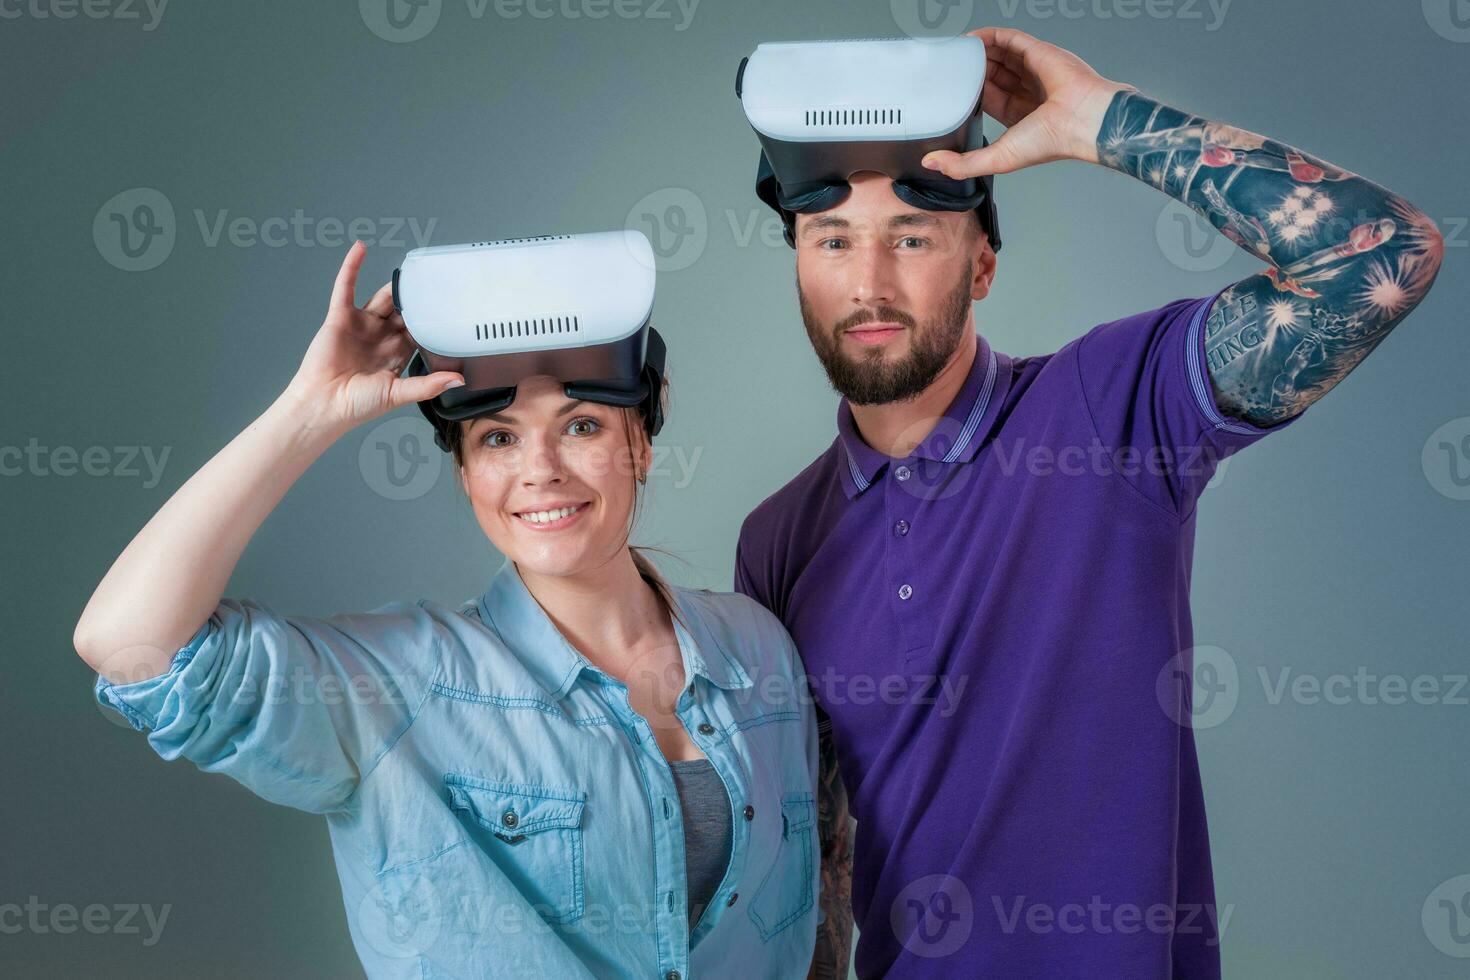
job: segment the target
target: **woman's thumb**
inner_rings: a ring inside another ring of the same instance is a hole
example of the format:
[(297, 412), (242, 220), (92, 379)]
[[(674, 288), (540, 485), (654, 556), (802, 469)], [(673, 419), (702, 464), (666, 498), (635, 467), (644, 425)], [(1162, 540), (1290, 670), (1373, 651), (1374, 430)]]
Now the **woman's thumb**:
[(396, 407), (433, 398), (445, 391), (465, 384), (464, 378), (456, 372), (443, 371), (421, 376), (405, 377), (394, 379), (390, 402)]

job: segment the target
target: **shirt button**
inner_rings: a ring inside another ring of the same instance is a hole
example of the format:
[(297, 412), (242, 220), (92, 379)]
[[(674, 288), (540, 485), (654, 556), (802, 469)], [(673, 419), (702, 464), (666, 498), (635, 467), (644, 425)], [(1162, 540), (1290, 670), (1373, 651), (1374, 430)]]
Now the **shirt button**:
[(665, 980), (681, 980), (681, 973), (677, 970), (669, 970), (665, 976)]
[(518, 817), (513, 809), (507, 810), (502, 814), (501, 820), (503, 825), (509, 828), (513, 828), (517, 826), (518, 822)]
[(906, 600), (911, 597), (913, 590), (909, 584), (903, 584), (898, 591), (899, 598), (902, 600)]
[(707, 736), (714, 734), (715, 730), (713, 726), (706, 722), (698, 725), (697, 730), (700, 734)]
[(894, 530), (896, 535), (901, 537), (906, 535), (910, 529), (909, 523), (905, 520), (898, 520), (894, 526)]
[(748, 821), (753, 820), (755, 813), (755, 808), (751, 805), (747, 804), (744, 808), (743, 813), (744, 818)]
[(727, 907), (733, 906), (736, 902), (738, 898), (738, 892), (731, 894), (727, 901)]
[(900, 481), (905, 481), (909, 479), (912, 474), (910, 469), (905, 465), (899, 465), (895, 470), (895, 476)]

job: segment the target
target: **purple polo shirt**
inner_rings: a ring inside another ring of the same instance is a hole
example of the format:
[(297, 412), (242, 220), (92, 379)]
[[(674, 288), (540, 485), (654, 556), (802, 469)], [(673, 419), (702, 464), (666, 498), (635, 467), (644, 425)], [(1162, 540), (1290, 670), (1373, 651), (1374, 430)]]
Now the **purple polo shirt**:
[(1220, 460), (1270, 431), (1223, 416), (1205, 373), (1204, 338), (1211, 297), (1187, 300), (1096, 327), (1054, 354), (1016, 359), (996, 352), (980, 337), (974, 367), (954, 402), (926, 440), (905, 458), (889, 458), (862, 442), (845, 399), (838, 408), (838, 437), (822, 455), (747, 516), (738, 543), (735, 586), (775, 612), (795, 638), (819, 707), (830, 719), (857, 828), (853, 880), (860, 977), (1216, 978), (1230, 906), (1216, 909), (1203, 799), (1192, 731), (1190, 584), (1195, 504)]

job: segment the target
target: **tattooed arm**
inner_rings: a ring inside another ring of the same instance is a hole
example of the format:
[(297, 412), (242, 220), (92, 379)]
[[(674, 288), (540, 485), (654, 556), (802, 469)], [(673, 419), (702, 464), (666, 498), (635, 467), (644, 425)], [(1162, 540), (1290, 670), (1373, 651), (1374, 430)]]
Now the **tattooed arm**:
[(935, 151), (924, 162), (952, 178), (1006, 173), (1053, 160), (1072, 159), (1100, 163), (1149, 183), (1204, 215), (1218, 230), (1267, 264), (1265, 271), (1229, 287), (1212, 305), (1206, 327), (1208, 370), (1219, 406), (1236, 418), (1265, 427), (1293, 417), (1343, 379), (1424, 296), (1437, 274), (1443, 255), (1443, 237), (1428, 216), (1376, 184), (1265, 137), (1161, 105), (1128, 86), (1105, 79), (1075, 55), (1016, 30), (987, 28), (972, 33), (984, 40), (988, 64), (982, 109), (1009, 129), (990, 146), (963, 154)]
[(807, 980), (843, 980), (847, 977), (852, 930), (851, 891), (853, 829), (850, 819), (845, 788), (840, 774), (830, 722), (824, 715), (819, 715), (818, 829), (821, 854), (820, 906), (825, 917), (817, 928), (817, 943)]
[(1132, 90), (1116, 92), (1096, 138), (1102, 164), (1144, 180), (1200, 213), (1230, 239), (1267, 264), (1265, 271), (1235, 283), (1213, 302), (1206, 324), (1206, 363), (1219, 406), (1230, 415), (1263, 427), (1289, 419), (1322, 396), (1355, 367), (1424, 296), (1438, 272), (1443, 252), (1443, 238), (1429, 217), (1379, 185), (1273, 140), (1165, 106)]

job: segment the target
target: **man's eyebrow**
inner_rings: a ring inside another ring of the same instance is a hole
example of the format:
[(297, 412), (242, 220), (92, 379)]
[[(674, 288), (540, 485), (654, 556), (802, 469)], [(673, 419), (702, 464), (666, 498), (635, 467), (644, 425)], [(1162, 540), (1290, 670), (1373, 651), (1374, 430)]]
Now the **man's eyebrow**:
[[(911, 227), (932, 227), (939, 224), (939, 218), (924, 211), (897, 213), (887, 218), (884, 223), (887, 228), (892, 229)], [(811, 218), (805, 225), (802, 234), (806, 236), (814, 232), (831, 229), (844, 230), (851, 228), (851, 224), (847, 219), (832, 215), (823, 215)]]
[(811, 218), (806, 224), (803, 234), (816, 230), (825, 229), (844, 229), (850, 227), (850, 223), (844, 218), (831, 215), (822, 215)]
[(935, 215), (921, 211), (916, 212), (907, 212), (891, 216), (886, 222), (889, 228), (907, 227), (927, 227), (936, 225), (940, 222)]

